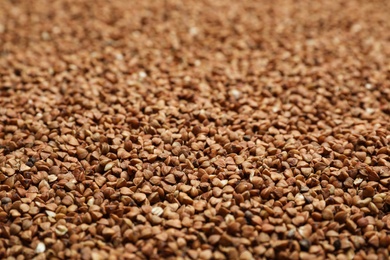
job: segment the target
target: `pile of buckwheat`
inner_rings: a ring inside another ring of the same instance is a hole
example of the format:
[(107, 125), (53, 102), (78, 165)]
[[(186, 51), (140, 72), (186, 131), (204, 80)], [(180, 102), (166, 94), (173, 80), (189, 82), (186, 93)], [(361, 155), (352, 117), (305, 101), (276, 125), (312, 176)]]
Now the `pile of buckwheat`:
[(0, 5), (0, 259), (242, 259), (389, 259), (390, 235), (390, 2), (385, 0), (362, 1), (256, 0), (146, 0), (142, 1), (66, 0), (46, 1), (1, 0)]

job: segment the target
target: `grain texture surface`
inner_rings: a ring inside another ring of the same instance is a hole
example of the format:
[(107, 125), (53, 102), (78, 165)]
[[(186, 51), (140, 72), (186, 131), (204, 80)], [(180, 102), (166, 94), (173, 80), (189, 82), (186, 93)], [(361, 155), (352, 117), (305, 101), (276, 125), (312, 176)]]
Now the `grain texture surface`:
[(187, 0), (104, 1), (48, 0), (1, 0), (0, 5), (0, 259), (7, 259), (283, 259), (389, 259), (390, 235), (390, 2), (385, 0), (320, 1), (298, 0), (255, 1)]

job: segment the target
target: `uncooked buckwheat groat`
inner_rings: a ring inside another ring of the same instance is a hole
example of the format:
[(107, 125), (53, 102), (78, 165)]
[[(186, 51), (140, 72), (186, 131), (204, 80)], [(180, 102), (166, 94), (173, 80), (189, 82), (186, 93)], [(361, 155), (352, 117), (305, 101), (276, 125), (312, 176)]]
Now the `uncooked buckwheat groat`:
[(0, 259), (11, 259), (242, 259), (389, 259), (390, 237), (390, 2), (385, 0), (362, 1), (256, 0), (170, 0), (118, 1), (88, 0), (21, 1), (1, 0), (0, 5)]

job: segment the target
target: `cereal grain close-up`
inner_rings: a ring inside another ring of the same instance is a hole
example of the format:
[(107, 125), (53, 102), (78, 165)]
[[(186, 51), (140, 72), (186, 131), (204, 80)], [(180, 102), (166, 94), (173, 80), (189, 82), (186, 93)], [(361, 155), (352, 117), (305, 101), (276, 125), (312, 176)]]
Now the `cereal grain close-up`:
[(316, 1), (304, 0), (185, 0), (112, 0), (0, 0), (0, 259), (96, 259), (225, 259), (240, 260), (263, 259), (294, 259), (381, 260), (390, 258), (390, 4), (387, 0)]

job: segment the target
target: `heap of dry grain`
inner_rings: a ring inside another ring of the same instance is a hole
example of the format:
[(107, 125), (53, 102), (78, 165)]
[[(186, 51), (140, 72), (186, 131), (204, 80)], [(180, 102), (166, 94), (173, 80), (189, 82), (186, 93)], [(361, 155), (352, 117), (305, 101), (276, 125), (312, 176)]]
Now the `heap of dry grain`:
[(387, 2), (299, 1), (138, 1), (84, 1), (76, 3), (64, 0), (51, 3), (45, 1), (23, 2), (1, 1), (0, 9), (0, 258), (19, 259), (117, 259), (280, 259), (385, 259), (389, 258), (390, 204), (389, 184), (390, 180), (390, 82), (388, 65), (390, 28)]

